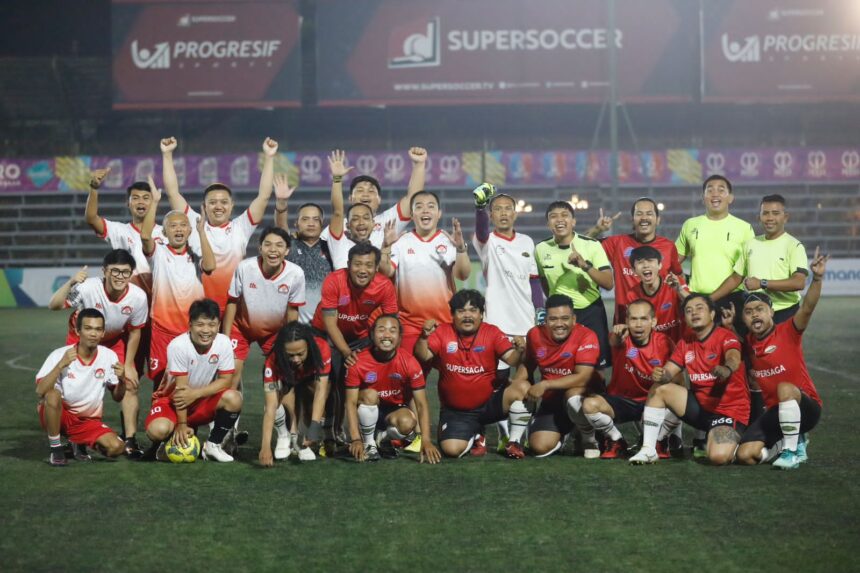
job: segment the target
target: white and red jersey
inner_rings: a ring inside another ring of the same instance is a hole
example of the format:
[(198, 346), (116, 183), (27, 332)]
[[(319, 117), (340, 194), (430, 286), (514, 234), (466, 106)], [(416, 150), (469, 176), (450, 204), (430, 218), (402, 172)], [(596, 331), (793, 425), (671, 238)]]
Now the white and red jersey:
[[(104, 233), (97, 236), (110, 244), (113, 249), (123, 249), (128, 251), (134, 259), (136, 264), (134, 275), (151, 273), (149, 262), (143, 252), (139, 228), (133, 223), (123, 223), (102, 218)], [(155, 224), (152, 233), (152, 238), (161, 238), (166, 241), (161, 225)]]
[(230, 301), (238, 304), (234, 324), (248, 341), (258, 341), (274, 335), (286, 321), (287, 307), (302, 307), (305, 303), (305, 278), (303, 269), (288, 261), (284, 261), (280, 271), (271, 277), (266, 277), (263, 273), (259, 257), (247, 258), (239, 264), (230, 285), (228, 296)]
[(380, 402), (392, 406), (403, 406), (407, 405), (414, 390), (423, 390), (426, 385), (422, 368), (416, 359), (402, 349), (398, 349), (392, 359), (384, 362), (378, 361), (369, 347), (358, 353), (356, 364), (347, 370), (345, 381), (346, 388), (363, 390), (368, 388), (377, 392)]
[(204, 291), (199, 274), (199, 263), (197, 255), (192, 253), (187, 246), (182, 251), (177, 251), (160, 239), (155, 241), (154, 251), (149, 255), (152, 270), (151, 321), (153, 326), (169, 334), (177, 335), (187, 330), (189, 319), (188, 312), (192, 303), (204, 297)]
[(439, 373), (438, 387), (441, 404), (445, 407), (460, 410), (471, 410), (479, 408), (489, 400), (494, 390), (494, 380), (498, 362), (512, 347), (511, 342), (499, 328), (487, 323), (482, 323), (475, 335), (461, 336), (450, 323), (443, 323), (438, 326), (428, 339), (429, 350), (435, 354), (432, 363)]
[(267, 356), (264, 365), (263, 383), (280, 382), (294, 386), (307, 386), (313, 384), (316, 379), (325, 376), (329, 376), (331, 372), (331, 351), (327, 342), (322, 338), (314, 336), (314, 341), (319, 350), (322, 364), (318, 370), (310, 368), (309, 359), (297, 368), (290, 364), (290, 373), (281, 372), (277, 362), (276, 354), (273, 350)]
[[(382, 212), (375, 215), (373, 219), (374, 226), (369, 238), (371, 244), (381, 249), (384, 238), (384, 227), (390, 221), (395, 221), (395, 231), (399, 234), (403, 232), (411, 221), (411, 219), (404, 216), (401, 211), (399, 200), (395, 205)], [(327, 225), (322, 232), (320, 238), (328, 243), (331, 237), (330, 229)], [(344, 218), (344, 229), (348, 228), (347, 219)], [(334, 269), (344, 268), (335, 266)]]
[(484, 275), (487, 283), (486, 294), (486, 321), (499, 327), (502, 331), (511, 336), (524, 336), (534, 324), (535, 310), (532, 300), (530, 280), (539, 276), (534, 254), (535, 246), (533, 240), (526, 235), (515, 233), (510, 239), (493, 231), (485, 244), (474, 238), (473, 243), (481, 261)]
[(75, 331), (75, 320), (78, 311), (87, 308), (93, 308), (98, 310), (105, 316), (105, 333), (101, 343), (104, 346), (111, 346), (118, 340), (124, 337), (130, 330), (143, 328), (146, 324), (148, 319), (148, 302), (146, 294), (140, 287), (129, 283), (124, 293), (115, 301), (111, 300), (106, 292), (103, 279), (92, 277), (72, 287), (65, 301), (65, 307), (75, 309), (69, 319), (69, 343), (77, 341), (77, 335)]
[(625, 338), (621, 345), (612, 347), (612, 376), (606, 392), (611, 395), (624, 397), (639, 402), (645, 402), (649, 391), (654, 382), (653, 375), (654, 368), (663, 367), (669, 359), (674, 349), (674, 342), (667, 336), (659, 332), (652, 331), (648, 343), (639, 346), (629, 335)]
[(188, 386), (192, 388), (201, 388), (209, 385), (220, 375), (234, 373), (235, 367), (232, 344), (230, 340), (226, 335), (218, 333), (206, 351), (200, 354), (191, 340), (190, 334), (186, 332), (173, 339), (168, 346), (167, 353), (167, 367), (168, 375), (165, 382), (159, 390), (159, 395), (168, 395), (175, 387), (176, 378), (182, 376), (188, 376)]
[[(589, 328), (581, 324), (575, 324), (570, 334), (564, 341), (556, 342), (549, 334), (546, 326), (533, 326), (528, 332), (526, 338), (526, 350), (524, 362), (531, 381), (536, 368), (540, 370), (541, 378), (549, 380), (562, 378), (573, 374), (576, 365), (595, 367), (600, 361), (600, 349), (597, 335)], [(543, 401), (560, 400), (564, 394), (563, 390), (547, 390), (542, 397)]]
[[(206, 235), (215, 258), (216, 268), (210, 275), (204, 275), (202, 280), (205, 296), (217, 302), (222, 312), (228, 300), (228, 291), (236, 269), (245, 257), (248, 243), (259, 222), (254, 222), (249, 211), (245, 211), (230, 221), (220, 226), (213, 226), (207, 221), (205, 228)], [(195, 235), (200, 215), (188, 207), (186, 213)]]
[(616, 324), (625, 323), (627, 314), (626, 309), (627, 305), (639, 299), (647, 300), (653, 305), (657, 322), (656, 330), (665, 334), (676, 343), (688, 333), (682, 309), (682, 301), (678, 295), (676, 290), (668, 286), (664, 280), (660, 278), (661, 284), (657, 291), (652, 295), (647, 295), (640, 281), (633, 289), (627, 291), (626, 298), (621, 300), (621, 306), (617, 308)]
[(378, 273), (374, 277), (364, 289), (352, 286), (347, 269), (342, 269), (333, 272), (324, 279), (322, 287), (322, 299), (315, 312), (311, 324), (318, 332), (327, 332), (322, 314), (324, 310), (337, 310), (338, 317), (337, 326), (348, 343), (368, 336), (370, 329), (370, 318), (378, 308), (385, 314), (397, 313), (398, 309), (394, 286), (388, 278)]
[[(79, 357), (60, 372), (55, 387), (62, 396), (65, 409), (79, 417), (92, 418), (102, 418), (104, 391), (107, 386), (113, 387), (119, 382), (113, 370), (113, 365), (119, 362), (117, 355), (111, 349), (98, 345), (94, 355), (86, 364)], [(37, 385), (59, 363), (72, 344), (54, 350), (47, 358), (38, 372), (35, 381)]]
[(338, 236), (329, 232), (329, 236), (327, 243), (332, 262), (333, 270), (346, 269), (348, 265), (348, 255), (349, 251), (356, 243), (343, 232)]
[(746, 341), (749, 349), (750, 375), (758, 382), (765, 403), (768, 409), (779, 405), (777, 387), (780, 382), (791, 383), (821, 405), (822, 401), (808, 372), (803, 354), (802, 341), (803, 331), (798, 330), (793, 320), (788, 320), (778, 324), (762, 340), (749, 333)]
[(413, 335), (420, 332), (426, 320), (433, 319), (440, 324), (450, 321), (450, 313), (448, 303), (455, 290), (452, 270), (457, 254), (455, 244), (440, 230), (427, 239), (422, 239), (413, 231), (402, 236), (393, 244), (390, 257), (395, 270), (395, 278), (401, 319), (405, 335)]
[(744, 424), (748, 423), (750, 411), (750, 399), (743, 361), (727, 381), (719, 382), (712, 372), (716, 366), (724, 365), (726, 352), (733, 349), (741, 352), (741, 342), (734, 333), (716, 325), (704, 340), (699, 340), (695, 336), (680, 340), (669, 360), (682, 369), (686, 369), (689, 376), (691, 389), (702, 408), (710, 412), (733, 418)]

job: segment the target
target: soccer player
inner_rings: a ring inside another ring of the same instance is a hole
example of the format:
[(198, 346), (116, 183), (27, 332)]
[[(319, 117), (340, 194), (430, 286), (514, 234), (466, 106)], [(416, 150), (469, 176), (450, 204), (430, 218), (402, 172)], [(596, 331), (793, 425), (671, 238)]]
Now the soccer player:
[[(354, 365), (349, 367), (346, 378), (346, 409), (351, 439), (350, 452), (357, 461), (377, 461), (381, 458), (375, 436), (376, 430), (384, 430), (390, 439), (410, 442), (415, 439), (419, 420), (420, 426), (429, 434), (426, 439), (421, 440), (420, 461), (434, 464), (441, 461), (441, 454), (429, 438), (430, 424), (429, 404), (426, 396), (424, 375), (421, 367), (414, 357), (399, 348), (401, 325), (396, 315), (383, 313), (374, 321), (371, 331), (372, 345), (358, 354)], [(413, 412), (408, 406), (409, 400), (414, 400), (417, 412)], [(390, 448), (389, 453), (396, 455), (396, 450)]]
[(749, 330), (747, 338), (750, 373), (756, 380), (762, 391), (767, 411), (751, 424), (743, 436), (738, 451), (738, 460), (747, 465), (769, 460), (779, 451), (779, 457), (772, 464), (779, 469), (794, 469), (807, 460), (805, 434), (815, 427), (820, 418), (822, 403), (807, 369), (803, 355), (802, 338), (820, 297), (828, 256), (820, 255), (817, 248), (813, 260), (809, 266), (812, 273), (812, 282), (797, 311), (790, 320), (776, 324), (774, 306), (766, 293), (753, 293), (749, 294), (743, 309), (743, 318)]
[(125, 379), (124, 367), (113, 350), (99, 345), (105, 331), (105, 318), (99, 311), (93, 308), (85, 308), (78, 312), (75, 319), (77, 342), (54, 350), (47, 358), (35, 377), (37, 395), (41, 398), (38, 409), (41, 424), (48, 434), (50, 449), (49, 463), (53, 466), (66, 466), (66, 460), (60, 440), (61, 433), (66, 435), (75, 447), (76, 458), (83, 461), (91, 460), (85, 447), (95, 447), (105, 456), (116, 457), (124, 453), (124, 443), (102, 420), (104, 390), (110, 386), (112, 398), (118, 402), (122, 400), (128, 383)]
[[(582, 411), (594, 430), (603, 433), (608, 439), (600, 459), (613, 459), (626, 457), (628, 445), (616, 424), (641, 421), (649, 390), (654, 382), (654, 372), (665, 365), (672, 353), (675, 345), (669, 337), (658, 331), (658, 319), (653, 303), (645, 299), (639, 299), (627, 304), (625, 324), (615, 325), (610, 338), (613, 353), (612, 376), (605, 393), (585, 397), (582, 403)], [(657, 450), (659, 457), (668, 457), (667, 444), (658, 440)], [(639, 247), (635, 250), (649, 247)]]
[(760, 202), (760, 220), (765, 233), (750, 240), (745, 244), (741, 257), (735, 262), (734, 271), (713, 294), (718, 299), (728, 295), (742, 283), (745, 291), (764, 291), (773, 304), (775, 323), (781, 323), (792, 317), (798, 310), (803, 289), (809, 272), (807, 268), (807, 253), (802, 243), (784, 230), (788, 217), (784, 197), (777, 194), (765, 196)]
[[(210, 184), (203, 192), (204, 209), (203, 226), (215, 257), (216, 265), (214, 271), (203, 276), (202, 281), (206, 297), (217, 302), (222, 313), (227, 303), (229, 287), (236, 269), (245, 256), (248, 243), (255, 229), (264, 217), (265, 209), (273, 190), (273, 166), (279, 143), (268, 137), (262, 144), (264, 157), (257, 197), (251, 203), (246, 211), (231, 220), (234, 205), (231, 189), (222, 183)], [(161, 140), (164, 185), (172, 210), (185, 213), (192, 225), (196, 225), (201, 215), (192, 210), (181, 195), (173, 161), (173, 151), (178, 147), (175, 137)]]
[(438, 388), (441, 405), (439, 428), (440, 447), (447, 457), (461, 457), (470, 452), (474, 456), (486, 455), (484, 427), (508, 417), (512, 429), (527, 424), (528, 412), (523, 402), (529, 387), (526, 381), (512, 382), (505, 387), (496, 388), (494, 382), (497, 361), (502, 360), (512, 367), (518, 367), (525, 342), (521, 337), (515, 337), (513, 344), (498, 327), (484, 322), (485, 300), (479, 291), (464, 288), (451, 298), (449, 305), (452, 323), (437, 324), (432, 318), (426, 321), (414, 349), (415, 356), (422, 362), (431, 363), (439, 372)]
[(676, 342), (681, 339), (685, 329), (683, 314), (681, 310), (681, 303), (689, 294), (689, 290), (683, 282), (682, 278), (671, 273), (664, 277), (662, 272), (663, 260), (662, 253), (653, 247), (647, 245), (634, 248), (629, 256), (628, 265), (633, 268), (638, 283), (624, 295), (620, 306), (621, 319), (626, 323), (627, 306), (634, 301), (644, 299), (652, 304), (657, 322), (655, 329), (668, 335), (670, 339)]
[(546, 219), (553, 236), (536, 245), (535, 256), (544, 291), (549, 295), (564, 294), (573, 300), (578, 322), (595, 332), (599, 341), (601, 353), (597, 367), (602, 368), (609, 365), (611, 354), (608, 338), (609, 332), (605, 307), (599, 288), (608, 290), (613, 288), (614, 281), (611, 266), (604, 250), (599, 241), (574, 232), (576, 221), (574, 208), (567, 201), (555, 201), (549, 205), (546, 211)]
[(307, 429), (299, 453), (299, 460), (308, 461), (316, 459), (312, 449), (316, 447), (322, 439), (325, 408), (329, 395), (329, 380), (331, 365), (331, 354), (325, 340), (314, 336), (311, 326), (298, 322), (289, 322), (279, 331), (271, 353), (267, 357), (264, 369), (265, 406), (262, 430), (262, 441), (259, 457), (260, 464), (267, 468), (273, 465), (271, 442), (272, 427), (279, 405), (287, 408), (290, 418), (290, 433), (283, 435), (279, 427), (274, 459), (286, 459), (291, 453), (291, 442), (299, 450), (298, 423), (300, 416)]
[[(333, 264), (335, 270), (347, 268), (348, 251), (356, 244), (362, 242), (369, 242), (374, 228), (374, 213), (370, 205), (366, 203), (355, 203), (348, 209), (345, 222), (344, 219), (344, 206), (342, 186), (342, 178), (352, 167), (344, 167), (345, 152), (338, 150), (334, 150), (328, 159), (332, 178), (331, 194), (332, 218), (329, 227), (329, 236), (327, 241)], [(377, 233), (376, 238), (381, 239), (382, 235)], [(349, 233), (345, 235), (345, 228)]]
[[(684, 300), (683, 307), (686, 322), (693, 334), (690, 338), (679, 341), (665, 367), (656, 367), (652, 374), (655, 383), (650, 389), (643, 413), (643, 444), (638, 453), (629, 460), (633, 464), (651, 464), (658, 460), (656, 445), (662, 427), (665, 423), (667, 436), (681, 420), (706, 433), (706, 452), (708, 460), (715, 465), (729, 464), (733, 461), (736, 449), (749, 418), (750, 401), (741, 354), (741, 343), (734, 333), (714, 322), (717, 310), (713, 301), (707, 295), (693, 292)], [(690, 376), (690, 389), (671, 383), (684, 369)]]
[(397, 297), (403, 329), (401, 346), (407, 353), (411, 353), (428, 319), (440, 324), (450, 319), (448, 303), (455, 291), (454, 278), (463, 281), (468, 279), (471, 271), (471, 265), (459, 221), (453, 218), (453, 235), (437, 229), (442, 213), (438, 196), (430, 191), (420, 191), (412, 197), (411, 211), (415, 227), (413, 231), (399, 236), (393, 221), (386, 225), (379, 270), (386, 276), (395, 278)]
[(171, 340), (167, 350), (168, 374), (154, 395), (150, 413), (145, 424), (147, 434), (154, 446), (158, 443), (163, 449), (163, 442), (172, 436), (174, 442), (184, 447), (198, 427), (214, 421), (214, 425), (202, 450), (203, 458), (220, 462), (231, 462), (235, 459), (223, 450), (221, 444), (228, 431), (232, 428), (242, 408), (242, 395), (231, 387), (234, 364), (233, 349), (229, 338), (220, 332), (220, 311), (216, 302), (208, 299), (194, 301), (188, 312), (188, 331)]
[[(562, 447), (562, 438), (576, 426), (582, 435), (584, 454), (587, 458), (599, 457), (600, 452), (593, 430), (581, 411), (582, 397), (589, 391), (595, 391), (594, 385), (589, 389), (600, 355), (599, 343), (593, 331), (578, 323), (570, 296), (555, 294), (546, 299), (546, 323), (531, 328), (527, 334), (525, 357), (514, 378), (516, 384), (527, 383), (526, 399), (531, 403), (541, 401), (529, 424), (529, 446), (537, 457), (545, 457), (553, 454)], [(520, 442), (525, 429), (523, 425), (511, 426), (510, 440), (506, 447), (506, 456), (515, 459), (526, 457)], [(540, 370), (541, 380), (535, 383), (534, 370)]]
[(142, 453), (135, 436), (139, 411), (138, 395), (139, 377), (135, 361), (141, 338), (141, 330), (146, 326), (148, 318), (148, 300), (143, 290), (130, 282), (137, 262), (128, 251), (123, 249), (113, 249), (103, 259), (103, 280), (96, 277), (88, 278), (85, 266), (55, 292), (48, 305), (51, 310), (70, 308), (75, 309), (69, 318), (69, 329), (66, 344), (75, 344), (80, 340), (77, 333), (76, 314), (86, 308), (94, 308), (103, 313), (105, 323), (103, 337), (100, 344), (113, 350), (124, 365), (124, 379), (129, 391), (124, 393), (121, 405), (126, 454), (130, 457), (139, 457)]

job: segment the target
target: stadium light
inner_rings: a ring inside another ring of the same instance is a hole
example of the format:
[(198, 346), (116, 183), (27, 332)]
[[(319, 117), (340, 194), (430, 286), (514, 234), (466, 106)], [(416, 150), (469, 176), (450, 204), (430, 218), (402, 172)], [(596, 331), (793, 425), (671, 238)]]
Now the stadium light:
[(657, 207), (659, 211), (663, 211), (665, 207), (664, 203), (661, 202), (657, 204)]
[(584, 199), (580, 199), (577, 194), (573, 194), (570, 199), (569, 203), (577, 210), (587, 210), (589, 206), (588, 200)]
[(527, 204), (524, 200), (518, 200), (516, 206), (516, 212), (519, 213), (521, 212), (530, 213), (533, 211), (533, 207), (531, 204)]

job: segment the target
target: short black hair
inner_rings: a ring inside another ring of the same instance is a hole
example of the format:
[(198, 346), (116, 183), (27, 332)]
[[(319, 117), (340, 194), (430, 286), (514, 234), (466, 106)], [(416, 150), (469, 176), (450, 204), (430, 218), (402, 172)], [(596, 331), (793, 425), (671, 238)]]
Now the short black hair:
[(376, 189), (378, 193), (381, 193), (382, 189), (377, 179), (369, 175), (358, 175), (351, 180), (350, 185), (350, 195), (354, 190), (354, 189), (359, 183), (364, 182), (368, 182), (372, 184)]
[(421, 190), (413, 195), (410, 201), (410, 210), (414, 205), (415, 201), (417, 197), (421, 196), (426, 195), (433, 197), (436, 201), (437, 205), (441, 208), (441, 202), (439, 196), (435, 193), (431, 191), (425, 190)]
[(761, 200), (760, 205), (766, 203), (781, 203), (785, 208), (786, 204), (786, 199), (780, 194), (771, 194), (764, 196)]
[(729, 193), (733, 193), (733, 189), (732, 185), (730, 181), (726, 176), (718, 174), (714, 174), (705, 179), (702, 186), (702, 191), (704, 192), (711, 181), (724, 181), (729, 191)]
[(546, 299), (544, 307), (547, 311), (551, 308), (562, 307), (567, 307), (575, 312), (573, 300), (569, 296), (562, 294), (557, 293), (550, 296)]
[(693, 300), (698, 299), (702, 299), (706, 301), (708, 307), (710, 312), (716, 312), (716, 306), (714, 302), (709, 295), (703, 293), (697, 292), (692, 292), (682, 301), (682, 311), (685, 311), (689, 303)]
[(221, 190), (226, 191), (232, 199), (232, 191), (229, 187), (222, 183), (216, 182), (206, 187), (203, 192), (203, 198), (204, 202), (210, 192)]
[(660, 214), (660, 210), (658, 204), (654, 198), (643, 196), (638, 198), (632, 203), (630, 211), (632, 217), (635, 212), (636, 203), (643, 202), (651, 202), (658, 217)]
[[(656, 311), (653, 304), (648, 300), (643, 298), (639, 298), (634, 300), (626, 305), (628, 309), (632, 306), (636, 304), (643, 304), (648, 306), (651, 317), (654, 318), (656, 315)], [(628, 311), (628, 317), (629, 315), (629, 309)]]
[(189, 319), (191, 323), (200, 318), (216, 319), (220, 320), (221, 318), (219, 305), (215, 301), (207, 298), (194, 301), (189, 308)]
[(517, 203), (516, 199), (510, 195), (502, 193), (493, 196), (490, 200), (488, 204), (488, 208), (492, 211), (492, 205), (498, 200), (502, 199), (506, 199), (510, 201), (516, 210)]
[(98, 309), (92, 308), (84, 308), (78, 312), (75, 318), (75, 322), (76, 330), (80, 331), (81, 327), (82, 329), (83, 320), (87, 318), (96, 318), (101, 319), (103, 327), (105, 324), (105, 318), (103, 314)]
[(477, 308), (483, 313), (485, 309), (485, 298), (480, 292), (474, 289), (463, 289), (454, 294), (449, 301), (449, 308), (453, 317), (456, 310), (463, 309), (466, 305), (470, 303)]
[(321, 219), (324, 219), (325, 215), (325, 212), (322, 206), (317, 203), (313, 202), (306, 202), (298, 207), (296, 214), (296, 218), (298, 219), (299, 214), (304, 208), (311, 207), (315, 208), (319, 210)]
[(291, 239), (289, 233), (282, 228), (273, 226), (268, 227), (264, 228), (260, 235), (259, 240), (259, 244), (262, 245), (266, 237), (271, 234), (274, 234), (281, 238), (285, 241), (288, 248), (291, 246)]
[(127, 197), (129, 197), (133, 191), (142, 191), (152, 193), (152, 190), (148, 182), (142, 181), (136, 181), (131, 184), (127, 189)]
[(348, 250), (348, 266), (350, 265), (354, 257), (372, 254), (374, 255), (375, 263), (377, 266), (381, 259), (381, 250), (367, 241), (364, 241), (356, 244)]
[(371, 328), (371, 332), (374, 331), (377, 324), (380, 320), (385, 319), (393, 319), (398, 323), (399, 331), (402, 335), (402, 324), (399, 317), (396, 313), (386, 313), (380, 315), (376, 318), (372, 324)]
[(136, 266), (136, 261), (129, 251), (124, 249), (113, 249), (106, 254), (103, 259), (103, 267), (106, 267), (110, 265), (129, 265), (132, 270), (135, 270)]
[(564, 209), (570, 212), (571, 215), (574, 219), (576, 216), (574, 207), (567, 201), (554, 201), (550, 203), (545, 212), (545, 218), (548, 220), (550, 212), (557, 209)]
[(346, 212), (346, 217), (348, 221), (350, 217), (352, 210), (356, 208), (364, 208), (368, 209), (372, 219), (374, 215), (373, 209), (368, 205), (364, 203), (354, 203), (348, 208)]
[(629, 255), (629, 265), (634, 266), (635, 262), (639, 260), (649, 260), (656, 259), (658, 262), (662, 262), (662, 255), (659, 250), (649, 245), (641, 245), (641, 246), (634, 248)]

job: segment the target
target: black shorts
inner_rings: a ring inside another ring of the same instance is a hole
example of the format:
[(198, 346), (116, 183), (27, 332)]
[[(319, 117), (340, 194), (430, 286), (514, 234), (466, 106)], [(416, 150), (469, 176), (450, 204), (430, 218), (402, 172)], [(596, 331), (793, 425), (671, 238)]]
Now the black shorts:
[(575, 314), (577, 322), (593, 330), (597, 336), (600, 348), (600, 361), (595, 368), (603, 368), (608, 367), (611, 363), (611, 348), (609, 342), (609, 330), (605, 306), (602, 298), (598, 298), (593, 304), (581, 309), (575, 309)]
[(554, 432), (563, 436), (573, 431), (574, 425), (567, 413), (566, 401), (562, 396), (557, 399), (549, 401), (542, 401), (539, 407), (530, 420), (528, 428), (529, 434), (546, 431), (547, 432)]
[(614, 411), (614, 415), (613, 420), (615, 424), (630, 422), (641, 421), (646, 401), (639, 402), (626, 397), (606, 394), (600, 394)]
[(779, 324), (791, 318), (795, 315), (798, 310), (800, 305), (799, 303), (790, 307), (783, 309), (774, 312), (773, 320), (774, 324)]
[(440, 442), (446, 440), (470, 440), (477, 434), (484, 434), (484, 426), (506, 419), (508, 414), (504, 411), (503, 397), (504, 389), (500, 388), (494, 391), (489, 400), (479, 408), (472, 410), (456, 410), (441, 406), (438, 432)]
[(685, 414), (680, 418), (685, 422), (697, 429), (706, 432), (708, 432), (719, 426), (728, 426), (736, 430), (742, 436), (747, 428), (745, 424), (731, 417), (726, 416), (722, 414), (711, 412), (702, 408), (695, 397), (694, 393), (688, 390), (688, 394)]
[(379, 413), (376, 428), (379, 432), (387, 429), (388, 425), (386, 418), (393, 413), (403, 408), (409, 409), (407, 405), (393, 405), (385, 403), (380, 403), (378, 407)]
[(732, 304), (734, 307), (735, 315), (733, 325), (736, 333), (742, 338), (749, 332), (743, 320), (743, 308), (746, 295), (745, 291), (735, 291), (715, 302), (717, 310), (715, 318), (716, 323), (721, 325), (721, 312), (724, 308), (728, 309)]
[[(752, 423), (742, 436), (741, 443), (756, 442), (764, 442), (766, 447), (771, 447), (783, 437), (779, 422), (779, 406), (773, 406)], [(819, 421), (821, 413), (821, 406), (804, 393), (801, 393), (800, 409), (801, 413), (801, 423), (800, 432), (804, 433), (813, 429)]]

